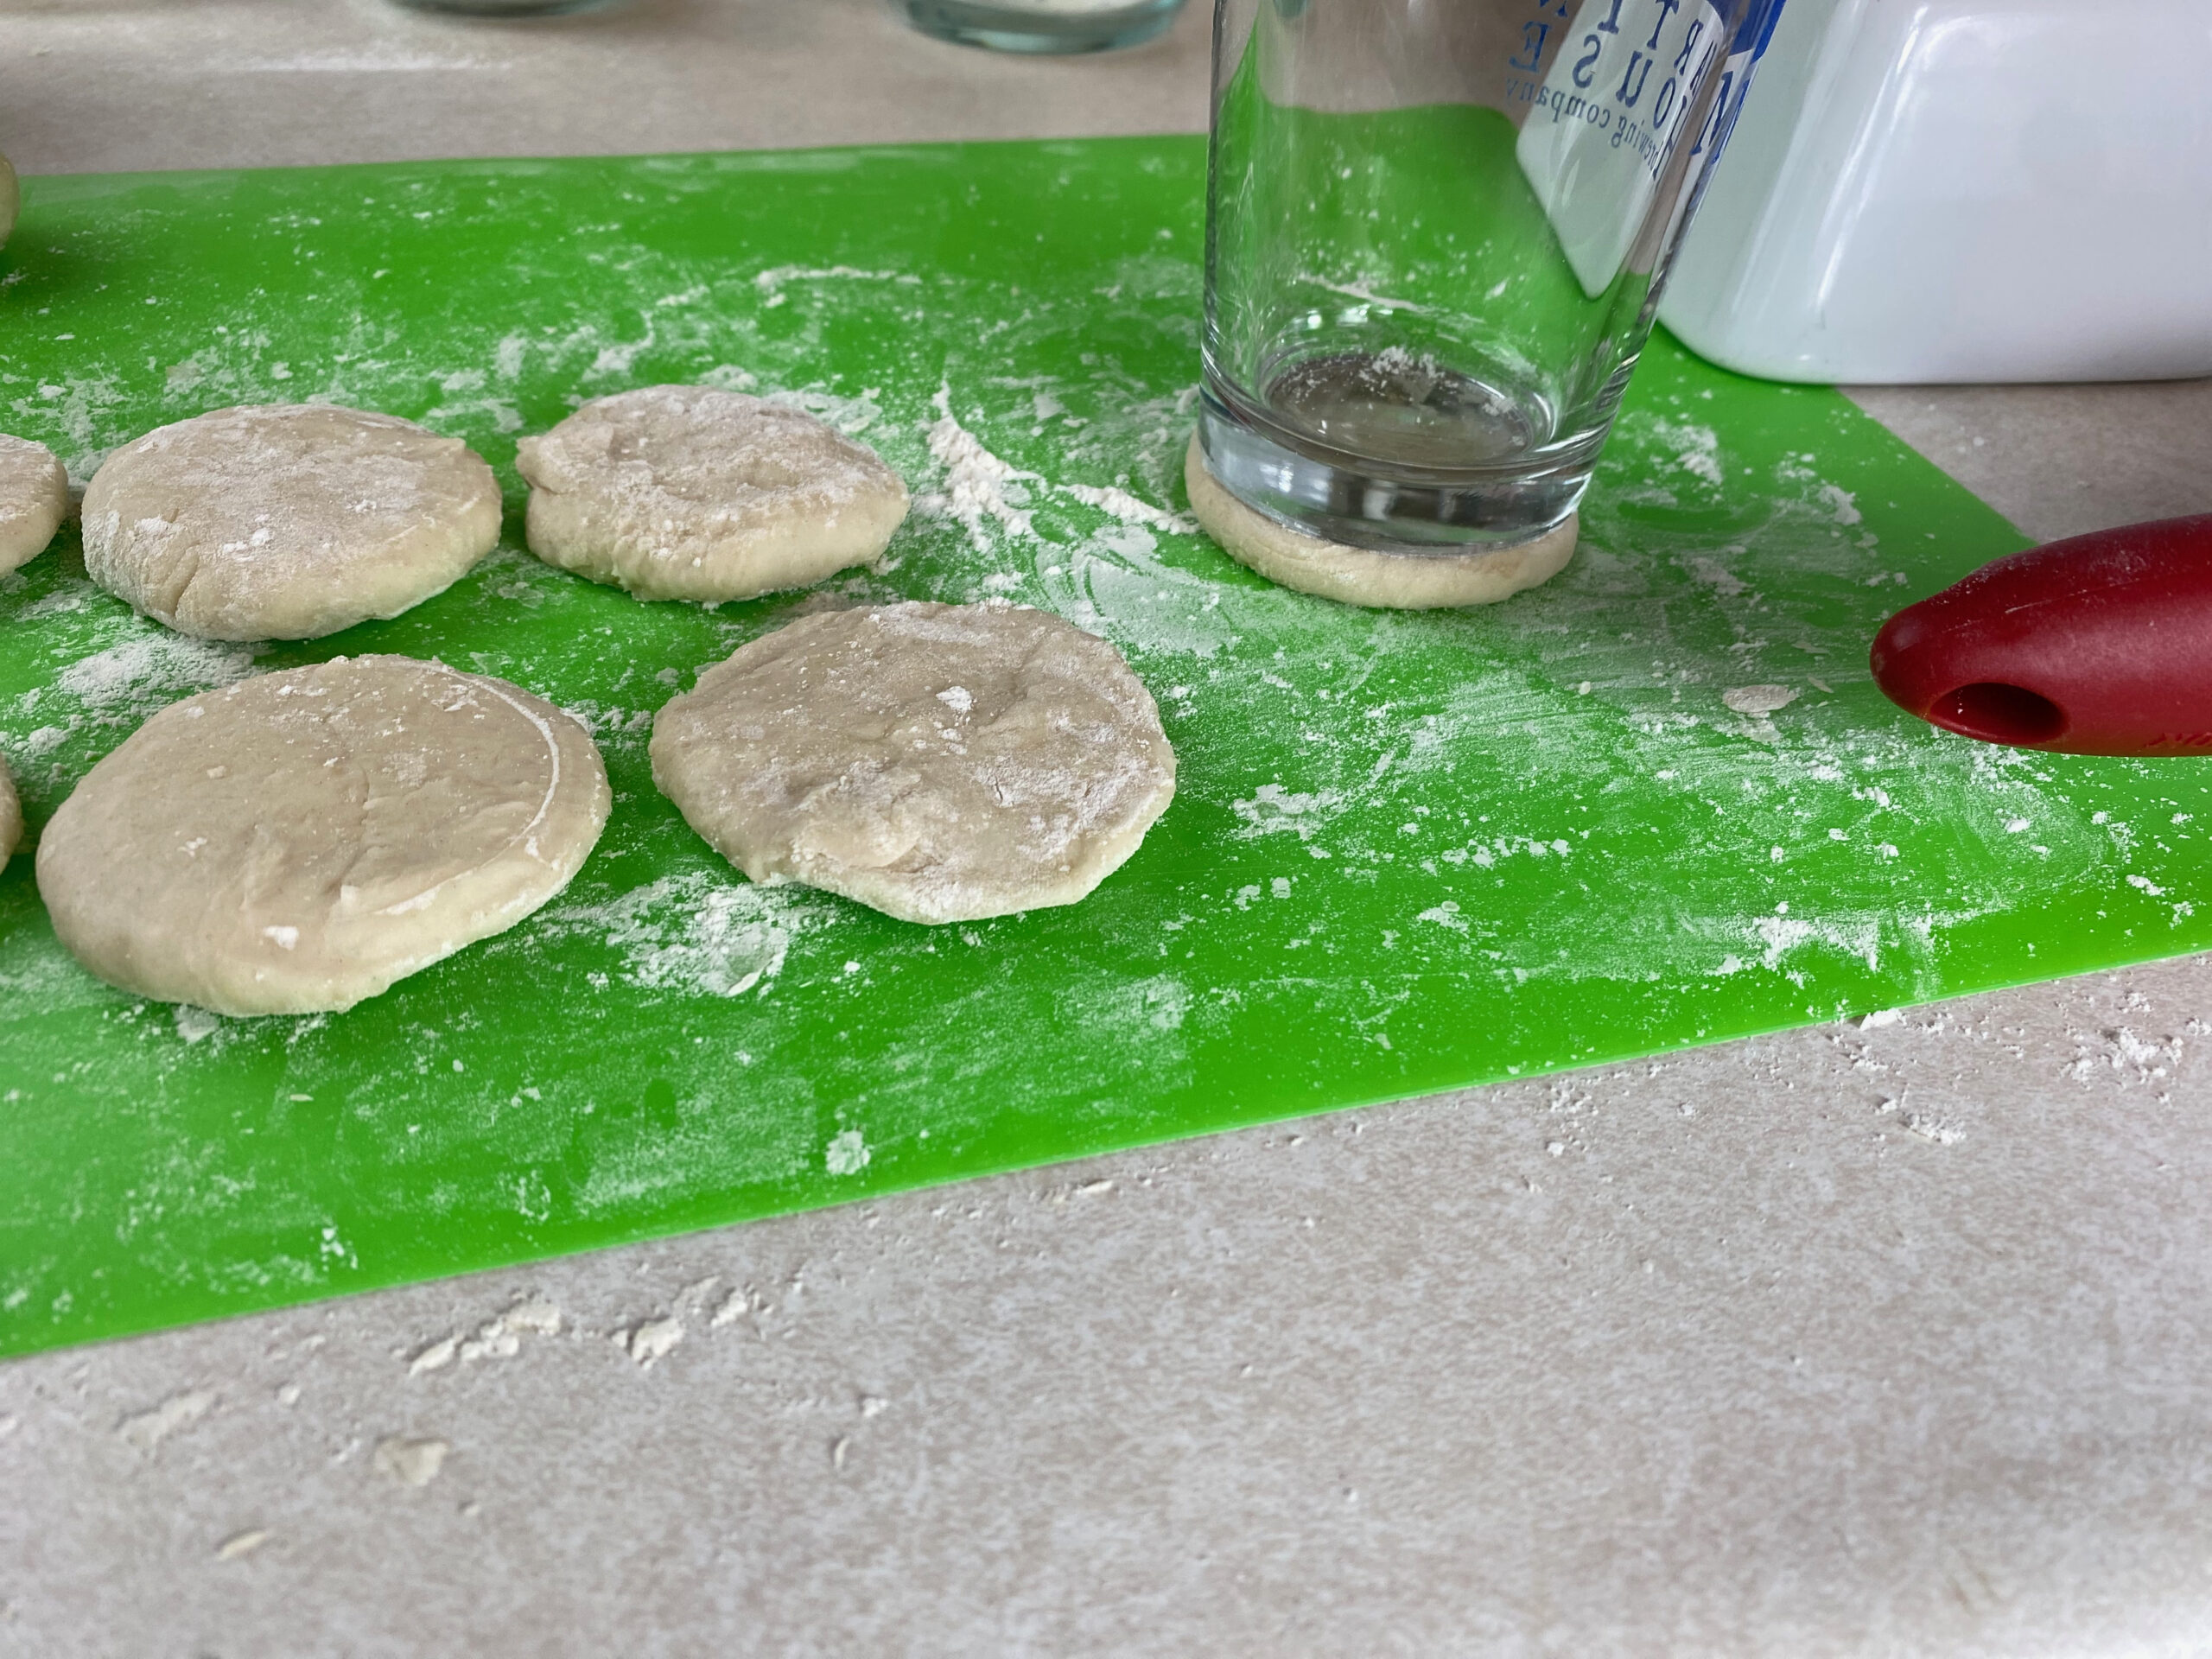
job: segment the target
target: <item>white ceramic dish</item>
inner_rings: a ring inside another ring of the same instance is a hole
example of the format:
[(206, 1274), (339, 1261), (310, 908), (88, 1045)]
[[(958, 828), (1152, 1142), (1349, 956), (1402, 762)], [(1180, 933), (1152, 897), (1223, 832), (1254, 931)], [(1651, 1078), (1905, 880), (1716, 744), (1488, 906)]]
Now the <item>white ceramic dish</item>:
[(2145, 379), (2212, 375), (2212, 0), (1789, 0), (1738, 124), (1678, 257), (1660, 316), (1692, 348), (1724, 365), (1775, 379), (1856, 384)]

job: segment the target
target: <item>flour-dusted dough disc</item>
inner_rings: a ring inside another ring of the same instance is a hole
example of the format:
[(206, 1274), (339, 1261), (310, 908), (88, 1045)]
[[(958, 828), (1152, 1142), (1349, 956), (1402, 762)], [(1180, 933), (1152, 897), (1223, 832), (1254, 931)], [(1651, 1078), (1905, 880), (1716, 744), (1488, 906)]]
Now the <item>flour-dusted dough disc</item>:
[(968, 920), (1078, 901), (1131, 855), (1173, 797), (1176, 763), (1151, 696), (1111, 645), (1046, 613), (995, 601), (979, 606), (906, 603), (810, 615), (747, 645), (659, 711), (650, 747), (655, 780), (698, 832), (757, 882), (800, 881), (845, 895), (903, 919), (930, 924)]
[(753, 397), (699, 386), (658, 386), (593, 399), (544, 435), (520, 441), (516, 467), (531, 486), (526, 524), (530, 549), (546, 562), (650, 600), (676, 599), (712, 603), (805, 586), (880, 555), (908, 509), (905, 483), (876, 454), (804, 412)]
[(162, 709), (92, 771), (48, 823), (36, 855), (37, 880), (62, 944), (92, 973), (130, 992), (236, 1015), (340, 1011), (472, 943), (513, 925), (563, 889), (596, 842), (611, 804), (604, 768), (593, 741), (572, 718), (512, 684), (404, 657), (366, 656), (257, 677)]
[(0, 573), (15, 569), (44, 550), (67, 514), (69, 507), (68, 478), (62, 464), (43, 444), (0, 434)]
[(393, 416), (326, 405), (276, 404), (223, 409), (161, 428), (113, 453), (92, 477), (82, 505), (86, 570), (101, 587), (183, 633), (226, 640), (318, 638), (368, 619), (394, 617), (450, 586), (496, 544), (501, 512), (498, 485), (488, 466), (463, 444)]
[(1528, 542), (1462, 553), (1405, 554), (1352, 547), (1289, 529), (1236, 499), (1211, 475), (1195, 434), (1186, 452), (1185, 480), (1193, 512), (1203, 528), (1233, 557), (1279, 585), (1354, 605), (1372, 607), (1416, 609), (1460, 607), (1496, 602), (1548, 579), (1567, 565), (1576, 544), (1579, 518), (1573, 515), (1552, 530)]
[(18, 794), (10, 771), (4, 760), (0, 760), (0, 869), (3, 869), (20, 842), (24, 824)]

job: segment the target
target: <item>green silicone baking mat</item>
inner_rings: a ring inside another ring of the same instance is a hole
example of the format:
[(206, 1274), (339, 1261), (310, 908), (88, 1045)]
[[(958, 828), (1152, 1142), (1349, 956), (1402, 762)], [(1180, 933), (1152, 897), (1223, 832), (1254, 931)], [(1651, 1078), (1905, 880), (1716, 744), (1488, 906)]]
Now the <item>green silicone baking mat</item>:
[[(567, 893), (532, 918), (340, 1016), (231, 1020), (131, 998), (93, 981), (56, 946), (24, 855), (0, 874), (0, 1352), (26, 1351), (664, 1234), (1234, 1126), (1617, 1058), (2203, 947), (2203, 767), (2055, 757), (1972, 745), (1904, 717), (1871, 686), (1865, 649), (1879, 620), (2021, 538), (1836, 394), (1744, 381), (1654, 341), (1585, 512), (1583, 550), (1553, 584), (1489, 610), (1402, 615), (1351, 609), (1265, 585), (1194, 531), (1179, 476), (1198, 373), (1204, 144), (1175, 139), (36, 179), (0, 268), (0, 425), (54, 446), (81, 479), (107, 450), (157, 424), (227, 404), (323, 398), (394, 412), (470, 441), (508, 489), (505, 543), (470, 578), (406, 615), (307, 645), (256, 649), (188, 640), (137, 617), (88, 584), (75, 531), (0, 586), (0, 738), (36, 830), (89, 766), (166, 701), (251, 673), (346, 652), (404, 652), (505, 677), (576, 712), (598, 737), (616, 792), (606, 838)], [(994, 595), (1052, 609), (1117, 643), (1156, 696), (1180, 761), (1179, 795), (1135, 857), (1082, 905), (964, 926), (912, 926), (819, 893), (747, 886), (652, 788), (645, 749), (653, 712), (700, 670), (810, 605)], [(677, 380), (782, 396), (871, 443), (910, 480), (917, 506), (880, 569), (745, 605), (645, 604), (541, 565), (523, 551), (513, 446), (590, 395)]]

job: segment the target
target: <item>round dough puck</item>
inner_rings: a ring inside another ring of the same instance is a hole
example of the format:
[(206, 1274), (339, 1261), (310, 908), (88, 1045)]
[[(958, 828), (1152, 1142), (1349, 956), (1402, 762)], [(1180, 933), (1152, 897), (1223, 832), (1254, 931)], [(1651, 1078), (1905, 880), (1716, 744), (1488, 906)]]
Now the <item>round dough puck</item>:
[(842, 894), (904, 920), (939, 925), (1077, 902), (1129, 857), (1173, 797), (1176, 764), (1152, 697), (1111, 645), (1048, 613), (995, 600), (977, 607), (912, 602), (814, 614), (748, 644), (660, 709), (650, 746), (654, 779), (696, 830), (755, 882), (798, 881)]
[(904, 481), (873, 452), (804, 412), (756, 397), (706, 387), (671, 385), (641, 389), (591, 400), (543, 435), (520, 441), (516, 467), (531, 486), (525, 523), (530, 549), (542, 560), (645, 599), (721, 602), (812, 584), (838, 570), (878, 558), (908, 510)]
[(20, 843), (24, 824), (18, 793), (10, 770), (3, 760), (0, 760), (0, 869), (3, 869)]
[(70, 506), (67, 474), (62, 464), (47, 447), (31, 441), (0, 435), (0, 573), (16, 569), (45, 549), (67, 516)]
[(489, 467), (464, 444), (394, 416), (327, 405), (276, 404), (223, 409), (162, 427), (113, 453), (94, 474), (82, 505), (86, 571), (104, 589), (183, 633), (223, 640), (316, 639), (366, 620), (394, 617), (449, 587), (496, 545), (501, 512), (497, 482)]
[(1560, 524), (1529, 541), (1463, 552), (1399, 553), (1349, 546), (1289, 528), (1237, 499), (1211, 474), (1195, 433), (1186, 453), (1185, 483), (1194, 514), (1211, 537), (1231, 556), (1278, 585), (1360, 607), (1408, 609), (1455, 607), (1496, 602), (1550, 579), (1569, 563), (1578, 538), (1579, 518), (1572, 514)]
[(602, 830), (611, 802), (601, 757), (583, 728), (551, 705), (505, 682), (399, 656), (365, 656), (262, 676), (164, 708), (92, 770), (50, 820), (37, 849), (36, 880), (62, 944), (93, 974), (130, 992), (238, 1016), (342, 1010), (474, 942), (511, 927), (561, 891), (583, 861)]

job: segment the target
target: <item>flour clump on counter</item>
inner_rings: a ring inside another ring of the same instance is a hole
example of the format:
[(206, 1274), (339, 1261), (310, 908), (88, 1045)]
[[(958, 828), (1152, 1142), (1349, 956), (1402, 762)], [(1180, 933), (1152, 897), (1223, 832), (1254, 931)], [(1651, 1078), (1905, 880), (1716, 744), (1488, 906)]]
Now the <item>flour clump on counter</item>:
[(657, 386), (592, 400), (544, 435), (520, 441), (516, 466), (531, 486), (526, 524), (530, 549), (546, 562), (650, 600), (673, 599), (713, 603), (812, 584), (839, 570), (880, 557), (908, 509), (905, 483), (872, 451), (804, 411), (741, 393), (701, 386)]
[(0, 574), (16, 569), (44, 550), (67, 514), (69, 505), (68, 478), (61, 463), (45, 445), (0, 434)]
[(995, 601), (976, 607), (912, 602), (814, 614), (747, 645), (660, 710), (650, 747), (655, 780), (701, 835), (757, 882), (798, 881), (848, 896), (904, 920), (944, 924), (1077, 902), (1128, 858), (1173, 797), (1176, 764), (1152, 697), (1111, 645), (1049, 613)]
[(93, 974), (132, 993), (235, 1016), (342, 1010), (473, 942), (510, 928), (563, 890), (597, 842), (611, 803), (597, 747), (576, 721), (531, 694), (498, 680), (399, 656), (365, 656), (251, 678), (163, 708), (91, 772), (48, 824), (36, 856), (37, 880), (61, 943)]
[(1349, 604), (1376, 608), (1429, 609), (1493, 603), (1548, 580), (1568, 564), (1577, 541), (1579, 521), (1573, 515), (1539, 537), (1504, 546), (1429, 553), (1395, 552), (1346, 545), (1290, 528), (1243, 504), (1214, 478), (1195, 434), (1186, 453), (1185, 474), (1193, 513), (1211, 537), (1233, 558), (1281, 586)]
[(449, 587), (496, 545), (501, 511), (497, 482), (488, 466), (462, 443), (394, 416), (327, 405), (270, 404), (220, 410), (160, 428), (111, 454), (87, 486), (82, 510), (86, 571), (103, 588), (181, 632), (225, 641), (318, 638), (366, 620), (394, 617)]

